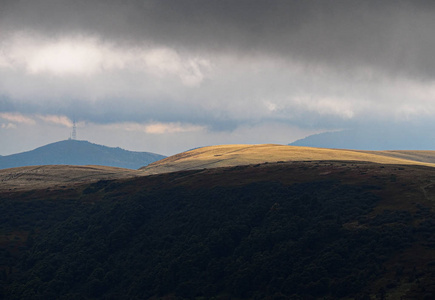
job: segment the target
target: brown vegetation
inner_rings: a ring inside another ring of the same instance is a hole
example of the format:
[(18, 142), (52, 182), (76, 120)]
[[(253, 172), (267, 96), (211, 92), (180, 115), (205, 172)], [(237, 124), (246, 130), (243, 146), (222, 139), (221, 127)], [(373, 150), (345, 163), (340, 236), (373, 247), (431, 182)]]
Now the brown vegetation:
[[(35, 166), (6, 169), (0, 170), (0, 190), (7, 191), (70, 187), (77, 184), (93, 182), (101, 180), (119, 179), (180, 171), (208, 169), (278, 162), (310, 162), (333, 161), (342, 162), (346, 161), (367, 162), (389, 165), (406, 165), (435, 166), (435, 151), (364, 151), (333, 149), (302, 147), (268, 144), (262, 145), (225, 145), (205, 147), (181, 153), (153, 163), (137, 171), (128, 169), (102, 166), (82, 166), (60, 165)], [(433, 187), (429, 184), (421, 188), (423, 193)]]
[(435, 166), (435, 151), (427, 151), (421, 152), (413, 151), (360, 151), (336, 149), (317, 148), (292, 146), (269, 144), (261, 145), (226, 145), (205, 147), (181, 153), (153, 163), (140, 169), (145, 175), (164, 173), (185, 170), (189, 170), (220, 167), (229, 167), (233, 166), (255, 164), (268, 162), (291, 161), (322, 161), (326, 160), (345, 161), (362, 161), (386, 164), (418, 165)]
[(59, 165), (48, 165), (46, 166), (34, 166), (4, 169), (0, 170), (0, 190), (12, 191), (13, 190), (27, 190), (51, 188), (56, 187), (69, 187), (76, 184), (85, 183), (106, 179), (117, 179), (133, 177), (138, 175), (138, 171), (127, 169), (113, 167), (99, 166), (81, 166)]

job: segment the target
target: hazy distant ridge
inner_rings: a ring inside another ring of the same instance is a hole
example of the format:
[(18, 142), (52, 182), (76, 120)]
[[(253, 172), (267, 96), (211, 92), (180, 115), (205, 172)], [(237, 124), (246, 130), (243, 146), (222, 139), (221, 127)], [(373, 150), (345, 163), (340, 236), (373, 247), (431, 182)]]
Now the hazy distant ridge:
[(0, 169), (36, 165), (100, 165), (135, 169), (159, 160), (165, 158), (165, 156), (148, 152), (138, 152), (128, 151), (123, 149), (104, 146), (91, 143), (86, 141), (68, 140), (64, 140), (40, 147), (31, 151), (0, 157)]
[(369, 150), (435, 150), (435, 141), (433, 137), (434, 128), (428, 128), (421, 126), (375, 126), (369, 127), (365, 127), (333, 132), (327, 132), (311, 135), (288, 144), (294, 146), (314, 147), (344, 149)]

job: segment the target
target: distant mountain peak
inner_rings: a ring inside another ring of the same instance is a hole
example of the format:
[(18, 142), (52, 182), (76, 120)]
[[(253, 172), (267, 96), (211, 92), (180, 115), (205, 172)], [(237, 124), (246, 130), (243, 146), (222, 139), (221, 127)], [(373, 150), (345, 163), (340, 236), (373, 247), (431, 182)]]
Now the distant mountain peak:
[(165, 158), (165, 156), (148, 152), (138, 152), (125, 150), (118, 147), (111, 147), (95, 144), (88, 141), (68, 139), (56, 142), (39, 147), (33, 150), (16, 154), (0, 157), (0, 169), (36, 165), (99, 165), (135, 169), (159, 160)]

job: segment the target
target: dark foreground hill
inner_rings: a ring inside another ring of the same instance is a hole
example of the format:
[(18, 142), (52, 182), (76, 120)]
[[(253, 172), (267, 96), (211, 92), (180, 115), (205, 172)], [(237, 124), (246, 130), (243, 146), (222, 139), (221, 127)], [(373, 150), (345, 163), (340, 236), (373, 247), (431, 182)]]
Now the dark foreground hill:
[(386, 165), (365, 162), (321, 161), (273, 163), (189, 171), (110, 181), (103, 181), (61, 190), (40, 190), (0, 193), (0, 298), (9, 299), (397, 299), (435, 299), (435, 168), (422, 166)]
[(143, 166), (164, 158), (165, 156), (153, 153), (145, 152), (137, 152), (129, 151), (119, 148), (114, 148), (95, 144), (85, 141), (69, 140), (66, 140), (49, 144), (31, 151), (0, 157), (0, 169), (26, 166), (45, 165), (99, 165), (126, 168), (133, 169), (137, 169)]

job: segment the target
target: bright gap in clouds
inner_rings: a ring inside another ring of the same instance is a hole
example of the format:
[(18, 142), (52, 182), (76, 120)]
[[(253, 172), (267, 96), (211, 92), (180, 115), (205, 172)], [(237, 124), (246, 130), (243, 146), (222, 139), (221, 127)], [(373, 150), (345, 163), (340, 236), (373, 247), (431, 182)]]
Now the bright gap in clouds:
[(174, 122), (166, 123), (156, 122), (152, 122), (144, 124), (131, 122), (124, 122), (122, 123), (115, 123), (107, 125), (102, 125), (103, 128), (106, 128), (106, 130), (121, 130), (131, 132), (142, 132), (148, 134), (156, 134), (156, 135), (177, 133), (192, 132), (205, 131), (207, 130), (205, 126), (199, 126), (191, 124), (183, 124), (179, 122), (175, 123)]
[(1, 44), (3, 50), (0, 54), (0, 68), (21, 69), (32, 75), (49, 74), (55, 76), (94, 76), (104, 72), (128, 69), (133, 71), (147, 73), (162, 79), (166, 77), (176, 77), (184, 86), (196, 86), (204, 80), (205, 76), (204, 72), (210, 68), (210, 62), (203, 58), (184, 56), (173, 49), (167, 47), (152, 45), (143, 45), (143, 47), (119, 47), (109, 42), (105, 42), (95, 37), (83, 36), (77, 36), (52, 39), (21, 33), (15, 35), (9, 40)]
[(3, 120), (15, 123), (21, 123), (28, 124), (32, 125), (36, 123), (34, 119), (26, 116), (22, 114), (18, 113), (1, 113), (0, 111), (0, 120), (3, 119)]
[(26, 67), (30, 74), (34, 74), (47, 72), (56, 75), (74, 74), (78, 75), (95, 73), (100, 67), (102, 65), (103, 57), (101, 50), (96, 47), (92, 40), (82, 40), (78, 41), (62, 40), (55, 43), (43, 45), (33, 50), (33, 54), (28, 58)]

